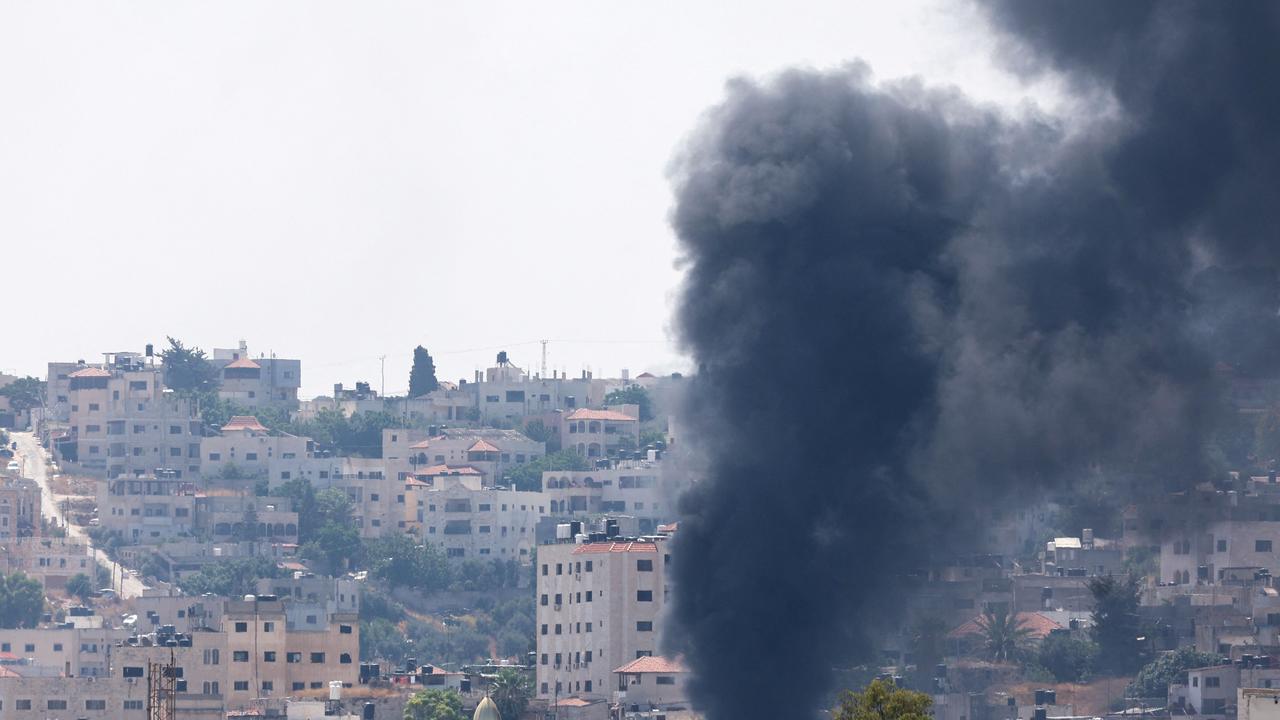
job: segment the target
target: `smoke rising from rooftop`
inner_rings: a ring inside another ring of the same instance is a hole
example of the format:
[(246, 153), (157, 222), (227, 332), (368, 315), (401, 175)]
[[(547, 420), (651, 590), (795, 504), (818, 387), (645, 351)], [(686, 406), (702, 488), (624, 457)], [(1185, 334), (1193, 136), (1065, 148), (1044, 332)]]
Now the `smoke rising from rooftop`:
[[(1013, 3), (988, 5), (1014, 67), (1023, 72), (1062, 71), (1081, 87), (1107, 90), (1124, 110), (1120, 116), (1067, 127), (1056, 117), (1010, 116), (916, 81), (876, 85), (857, 63), (837, 72), (788, 72), (765, 84), (733, 80), (723, 103), (709, 113), (674, 165), (674, 227), (682, 242), (687, 275), (677, 325), (686, 348), (702, 366), (685, 413), (708, 461), (709, 477), (683, 500), (670, 650), (684, 652), (695, 672), (694, 700), (714, 720), (809, 716), (828, 695), (836, 666), (868, 659), (878, 634), (900, 617), (909, 572), (927, 561), (934, 543), (961, 549), (979, 509), (1071, 485), (1099, 468), (1128, 482), (1134, 495), (1187, 487), (1207, 477), (1202, 451), (1219, 398), (1211, 370), (1226, 338), (1241, 338), (1232, 360), (1258, 363), (1274, 342), (1278, 92), (1265, 71), (1276, 67), (1276, 10), (1259, 4)], [(1243, 306), (1246, 319), (1227, 329), (1220, 320)]]

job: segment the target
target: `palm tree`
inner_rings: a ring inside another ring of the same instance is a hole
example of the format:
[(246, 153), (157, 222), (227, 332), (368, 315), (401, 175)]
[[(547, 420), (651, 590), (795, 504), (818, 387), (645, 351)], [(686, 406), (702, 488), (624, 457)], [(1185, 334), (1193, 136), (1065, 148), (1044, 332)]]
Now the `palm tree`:
[(1013, 660), (1024, 650), (1030, 639), (1031, 631), (1016, 614), (1011, 615), (1003, 608), (987, 609), (976, 622), (984, 635), (985, 647), (992, 659), (998, 662), (1007, 662)]
[(512, 668), (505, 668), (500, 670), (492, 683), (490, 690), (490, 697), (497, 705), (502, 718), (512, 720), (518, 720), (525, 711), (532, 693), (532, 687), (528, 677), (524, 673)]

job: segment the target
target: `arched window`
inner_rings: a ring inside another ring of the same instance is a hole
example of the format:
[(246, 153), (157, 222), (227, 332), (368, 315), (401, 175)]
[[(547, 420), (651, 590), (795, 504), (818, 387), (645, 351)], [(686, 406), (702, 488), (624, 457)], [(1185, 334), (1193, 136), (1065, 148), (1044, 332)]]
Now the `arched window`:
[(577, 428), (579, 433), (586, 433), (586, 425), (585, 421), (578, 421)]
[(589, 425), (589, 432), (593, 434), (597, 434), (601, 431), (600, 428), (600, 423), (597, 421), (592, 421)]
[(599, 443), (591, 443), (588, 449), (587, 456), (592, 458), (601, 456), (601, 448)]
[(427, 464), (428, 459), (425, 453), (418, 453), (416, 457), (416, 464), (423, 465)]
[(342, 653), (340, 656), (340, 664), (349, 664), (352, 662), (351, 657), (349, 653)]
[(285, 535), (290, 536), (297, 536), (297, 528), (296, 524), (290, 523), (285, 526)]

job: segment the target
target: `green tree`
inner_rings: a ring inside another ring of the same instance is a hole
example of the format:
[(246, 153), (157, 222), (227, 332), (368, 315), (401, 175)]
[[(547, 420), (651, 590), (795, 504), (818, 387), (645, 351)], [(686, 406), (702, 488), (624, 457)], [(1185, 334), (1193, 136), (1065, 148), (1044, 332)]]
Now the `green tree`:
[(503, 479), (515, 489), (525, 491), (540, 491), (542, 487), (542, 473), (546, 471), (580, 471), (589, 469), (590, 465), (586, 459), (571, 450), (564, 450), (548, 454), (528, 463), (509, 468)]
[(78, 573), (68, 579), (65, 585), (65, 590), (68, 595), (77, 597), (84, 601), (88, 600), (94, 592), (94, 588), (91, 577), (84, 573)]
[(1010, 662), (1020, 657), (1029, 642), (1031, 630), (1025, 626), (1016, 614), (1012, 614), (1003, 608), (987, 609), (976, 622), (983, 633), (984, 647), (989, 657), (998, 662)]
[(1139, 579), (1131, 574), (1123, 577), (1107, 576), (1096, 577), (1087, 582), (1094, 601), (1091, 634), (1099, 649), (1098, 666), (1100, 670), (1117, 674), (1129, 674), (1145, 663), (1147, 643), (1141, 627), (1138, 611), (1141, 589)]
[(1038, 664), (1049, 672), (1057, 682), (1076, 682), (1087, 681), (1093, 672), (1098, 654), (1098, 646), (1086, 637), (1073, 634), (1058, 633), (1047, 636), (1040, 644), (1036, 656)]
[(38, 378), (28, 376), (17, 380), (0, 388), (0, 396), (8, 397), (11, 409), (19, 412), (37, 407), (41, 407), (44, 403), (46, 383)]
[(409, 381), (409, 398), (419, 397), (435, 390), (439, 387), (434, 363), (429, 353), (423, 346), (419, 345), (414, 349), (412, 366)]
[(642, 423), (654, 419), (653, 405), (651, 397), (645, 388), (637, 384), (633, 384), (629, 387), (613, 391), (607, 394), (605, 398), (605, 405), (614, 405), (633, 404), (639, 406), (639, 418)]
[(532, 685), (527, 675), (513, 668), (502, 668), (498, 673), (492, 684), (490, 691), (490, 697), (496, 705), (502, 717), (517, 720), (521, 717), (528, 705), (532, 692)]
[(280, 572), (273, 561), (259, 557), (224, 559), (205, 566), (198, 572), (181, 577), (178, 581), (179, 586), (186, 594), (195, 595), (210, 593), (227, 597), (232, 597), (252, 593), (257, 579), (278, 577)]
[(195, 347), (186, 347), (179, 340), (168, 336), (169, 348), (160, 352), (163, 363), (165, 385), (179, 393), (190, 396), (216, 391), (219, 384), (218, 371), (209, 361), (204, 351)]
[(1184, 684), (1188, 682), (1187, 671), (1190, 669), (1215, 665), (1220, 662), (1219, 656), (1211, 653), (1198, 652), (1193, 646), (1185, 646), (1174, 651), (1164, 653), (1141, 669), (1130, 684), (1126, 692), (1128, 696), (1145, 698), (1166, 697), (1170, 684)]
[(464, 720), (461, 697), (458, 693), (451, 690), (429, 689), (418, 692), (405, 704), (404, 720)]
[(889, 682), (874, 679), (860, 694), (845, 690), (841, 695), (838, 704), (832, 715), (833, 720), (929, 720), (932, 698), (927, 694), (896, 687)]
[(38, 623), (43, 608), (44, 598), (40, 583), (20, 572), (16, 572), (9, 575), (0, 575), (0, 628), (34, 628)]

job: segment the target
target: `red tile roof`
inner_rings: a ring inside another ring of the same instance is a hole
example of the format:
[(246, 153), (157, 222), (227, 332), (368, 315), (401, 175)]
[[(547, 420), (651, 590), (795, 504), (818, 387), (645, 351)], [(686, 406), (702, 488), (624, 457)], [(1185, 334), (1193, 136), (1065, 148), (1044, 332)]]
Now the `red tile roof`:
[(261, 366), (252, 360), (246, 357), (234, 361), (225, 366), (224, 369), (238, 369), (242, 368), (247, 369), (261, 369)]
[(642, 656), (614, 670), (615, 673), (684, 673), (688, 671), (681, 658), (671, 659), (660, 656)]
[(493, 445), (482, 438), (477, 440), (466, 452), (500, 452), (499, 448)]
[(268, 428), (262, 425), (255, 416), (232, 416), (226, 425), (221, 428), (222, 432), (240, 431), (269, 432)]
[[(1043, 615), (1033, 612), (1020, 612), (1016, 614), (1016, 618), (1020, 625), (1030, 631), (1031, 638), (1042, 639), (1055, 629), (1063, 629), (1062, 625)], [(978, 615), (949, 632), (947, 637), (958, 638), (974, 635), (982, 635), (983, 631), (979, 622), (983, 616)]]
[(446, 464), (426, 466), (413, 472), (415, 477), (430, 477), (452, 475), (483, 475), (480, 471), (475, 468), (468, 465), (464, 466), (450, 466)]
[(99, 368), (93, 367), (87, 367), (72, 373), (68, 376), (69, 378), (90, 377), (111, 377), (111, 373)]
[(573, 550), (573, 554), (621, 553), (630, 552), (657, 553), (657, 545), (652, 542), (641, 542), (630, 541), (626, 542), (606, 542), (586, 543), (578, 546)]
[(574, 411), (567, 416), (567, 420), (586, 420), (638, 422), (637, 419), (623, 413), (610, 410), (599, 410), (583, 408)]

